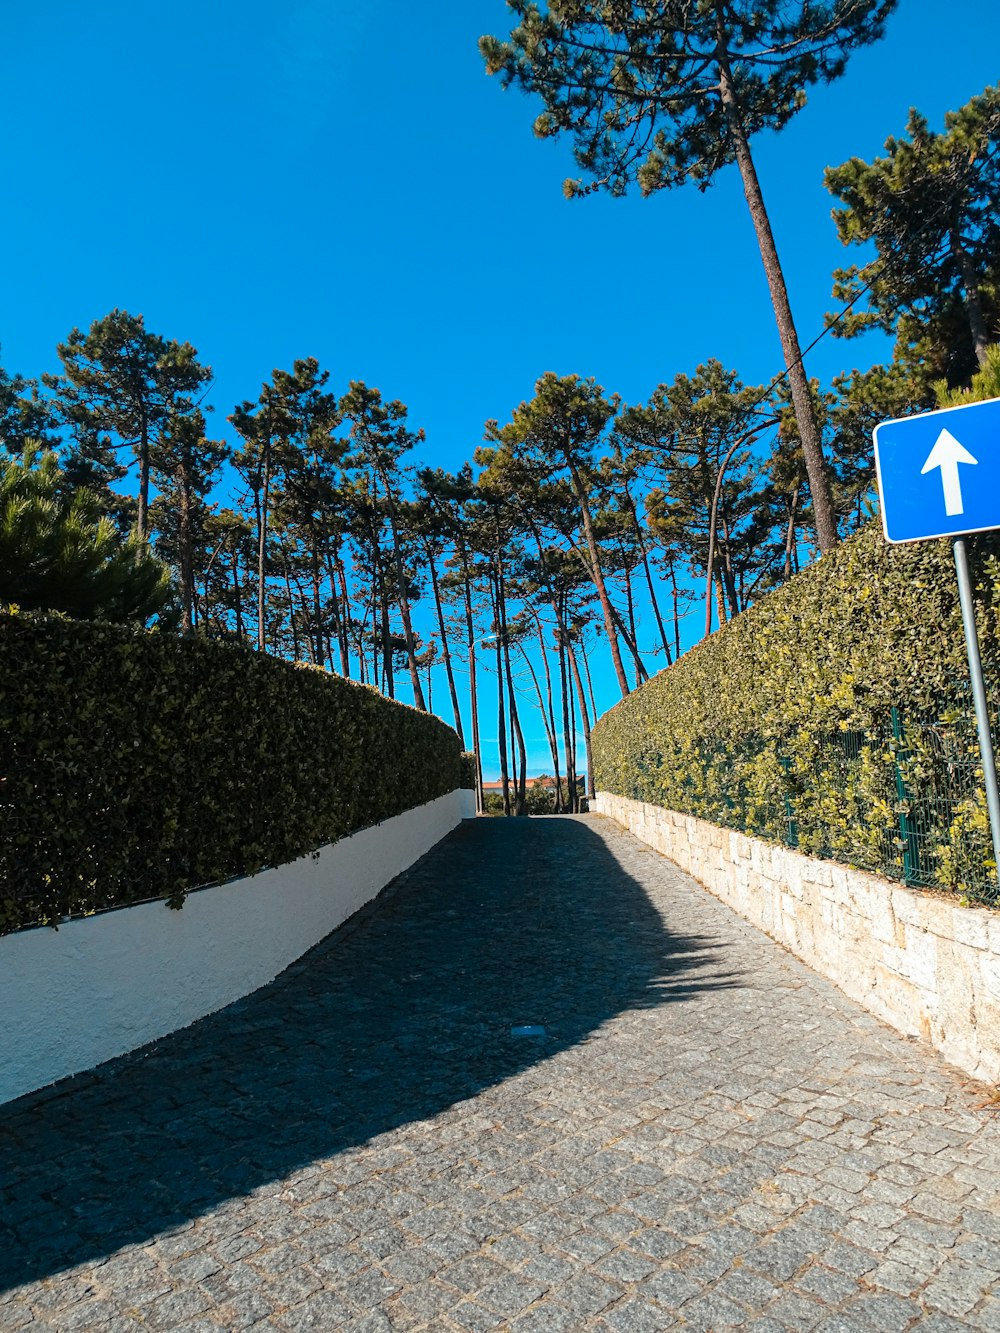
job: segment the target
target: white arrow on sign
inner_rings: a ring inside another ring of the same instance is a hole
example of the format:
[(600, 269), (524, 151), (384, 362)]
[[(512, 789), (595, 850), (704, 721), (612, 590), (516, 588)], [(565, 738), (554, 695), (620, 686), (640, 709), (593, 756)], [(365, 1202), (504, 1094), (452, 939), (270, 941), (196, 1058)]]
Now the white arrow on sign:
[(958, 467), (959, 463), (976, 465), (978, 461), (968, 451), (947, 429), (942, 429), (930, 453), (921, 470), (922, 475), (936, 468), (940, 468), (945, 504), (945, 511), (948, 516), (961, 515), (964, 511)]

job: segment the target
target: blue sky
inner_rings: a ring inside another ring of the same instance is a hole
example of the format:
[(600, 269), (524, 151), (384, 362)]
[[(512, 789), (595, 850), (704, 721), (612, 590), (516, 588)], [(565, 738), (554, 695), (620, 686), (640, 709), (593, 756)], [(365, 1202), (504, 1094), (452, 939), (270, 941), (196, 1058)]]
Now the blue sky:
[[(689, 188), (652, 197), (563, 199), (560, 183), (574, 170), (567, 145), (532, 138), (533, 101), (486, 77), (475, 43), (482, 32), (508, 32), (503, 0), (424, 6), (408, 0), (242, 0), (103, 0), (30, 4), (8, 0), (0, 59), (0, 102), (5, 133), (4, 290), (0, 313), (2, 363), (27, 375), (57, 369), (56, 342), (117, 306), (145, 315), (148, 328), (193, 343), (216, 374), (214, 433), (237, 400), (255, 396), (273, 368), (314, 354), (339, 388), (358, 378), (405, 402), (428, 438), (420, 461), (453, 469), (473, 453), (488, 418), (505, 420), (544, 370), (591, 375), (627, 401), (643, 401), (657, 385), (715, 355), (749, 382), (765, 381), (780, 369), (780, 354), (758, 252), (734, 169), (703, 195)], [(999, 78), (1000, 6), (993, 0), (902, 0), (883, 42), (856, 55), (838, 84), (811, 91), (809, 104), (787, 129), (753, 145), (804, 344), (819, 332), (830, 301), (830, 270), (850, 259), (837, 240), (821, 172), (853, 154), (871, 158), (916, 105), (939, 128), (944, 114)], [(806, 364), (820, 378), (882, 358), (879, 339), (848, 343), (825, 339)], [(600, 700), (607, 707), (617, 695), (601, 669)]]

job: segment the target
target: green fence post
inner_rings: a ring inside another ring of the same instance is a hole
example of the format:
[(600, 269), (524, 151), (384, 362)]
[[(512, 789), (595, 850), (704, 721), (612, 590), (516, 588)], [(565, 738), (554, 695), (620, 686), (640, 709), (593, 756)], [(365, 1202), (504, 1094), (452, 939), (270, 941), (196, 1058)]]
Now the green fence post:
[(899, 806), (898, 821), (900, 834), (903, 842), (904, 883), (909, 886), (918, 882), (920, 877), (919, 848), (916, 829), (910, 814), (910, 799), (899, 764), (909, 758), (908, 752), (903, 749), (904, 730), (898, 709), (894, 705), (891, 709), (891, 720), (895, 744), (893, 757), (896, 789)]
[[(783, 789), (784, 806), (787, 826), (787, 846), (794, 848), (798, 848), (798, 838), (797, 823), (794, 817), (794, 810), (791, 800), (787, 782)], [(778, 761), (783, 772), (787, 778), (791, 770), (791, 760), (787, 757), (779, 756)]]

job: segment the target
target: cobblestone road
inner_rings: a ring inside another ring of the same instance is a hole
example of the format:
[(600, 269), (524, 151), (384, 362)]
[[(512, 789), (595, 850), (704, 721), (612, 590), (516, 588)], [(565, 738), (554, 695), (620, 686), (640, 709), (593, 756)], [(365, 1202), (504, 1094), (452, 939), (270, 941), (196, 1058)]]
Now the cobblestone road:
[[(615, 824), (596, 818), (468, 822), (400, 880), (386, 898), (265, 990), (155, 1047), (0, 1112), (0, 1329), (126, 1330), (491, 1330), (752, 1330), (756, 1333), (1000, 1329), (1000, 1118), (926, 1047), (896, 1037)], [(512, 1036), (523, 1025), (544, 1025), (544, 1036)]]

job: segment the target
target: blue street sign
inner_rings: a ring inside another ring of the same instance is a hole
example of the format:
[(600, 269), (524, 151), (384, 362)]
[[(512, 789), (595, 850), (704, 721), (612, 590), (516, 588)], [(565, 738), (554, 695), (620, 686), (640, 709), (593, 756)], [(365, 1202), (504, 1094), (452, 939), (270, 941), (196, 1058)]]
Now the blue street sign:
[(1000, 398), (881, 423), (874, 431), (876, 471), (884, 534), (891, 544), (1000, 528)]

